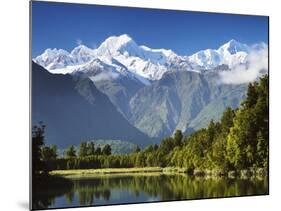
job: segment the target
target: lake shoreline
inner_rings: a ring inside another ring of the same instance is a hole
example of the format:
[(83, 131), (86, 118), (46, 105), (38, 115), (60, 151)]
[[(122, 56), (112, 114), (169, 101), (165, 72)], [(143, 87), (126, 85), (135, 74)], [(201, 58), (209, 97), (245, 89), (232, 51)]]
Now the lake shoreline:
[(84, 169), (62, 170), (54, 170), (49, 173), (52, 175), (59, 176), (67, 178), (91, 177), (110, 176), (120, 176), (125, 175), (123, 176), (136, 175), (141, 175), (145, 174), (146, 175), (173, 174), (183, 174), (196, 177), (216, 178), (223, 177), (227, 177), (231, 179), (239, 178), (242, 179), (248, 179), (254, 177), (259, 177), (261, 178), (269, 176), (266, 169), (257, 169), (251, 168), (238, 171), (224, 171), (215, 169), (213, 170), (200, 170), (196, 169), (190, 172), (185, 168), (173, 167), (140, 167), (138, 168), (115, 168), (93, 169)]

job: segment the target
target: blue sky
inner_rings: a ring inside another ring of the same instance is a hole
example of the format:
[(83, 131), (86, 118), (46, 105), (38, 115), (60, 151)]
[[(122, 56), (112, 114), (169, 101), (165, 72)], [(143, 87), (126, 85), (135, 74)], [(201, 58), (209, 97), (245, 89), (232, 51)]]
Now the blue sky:
[(146, 45), (152, 48), (162, 48), (171, 49), (181, 55), (189, 55), (199, 50), (210, 48), (216, 48), (231, 39), (235, 39), (240, 42), (250, 44), (261, 42), (268, 43), (268, 18), (260, 16), (249, 16), (222, 14), (164, 10), (118, 7), (111, 7), (92, 5), (86, 5), (42, 2), (32, 2), (32, 57), (39, 55), (47, 48), (61, 48), (69, 51), (75, 47), (81, 42), (87, 46), (93, 48), (98, 46), (108, 37), (113, 35), (128, 34), (140, 45)]

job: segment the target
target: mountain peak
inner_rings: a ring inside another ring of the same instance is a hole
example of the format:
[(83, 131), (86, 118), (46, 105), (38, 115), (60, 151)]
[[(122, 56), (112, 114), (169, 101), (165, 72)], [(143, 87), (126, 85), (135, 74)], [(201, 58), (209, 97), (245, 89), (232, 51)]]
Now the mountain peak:
[(241, 43), (234, 39), (232, 39), (222, 45), (223, 46), (236, 46), (234, 45), (238, 46), (236, 45), (241, 45)]
[(45, 50), (42, 55), (51, 56), (55, 56), (60, 54), (61, 55), (67, 55), (70, 53), (66, 51), (67, 50), (54, 48), (52, 49), (53, 48), (49, 48)]
[(111, 36), (106, 39), (101, 45), (106, 44), (111, 44), (116, 43), (114, 44), (120, 46), (130, 42), (134, 42), (134, 40), (127, 34), (121, 34), (123, 35), (115, 36)]
[(231, 39), (231, 40), (221, 46), (218, 50), (221, 51), (228, 51), (231, 55), (232, 53), (232, 55), (237, 53), (238, 52), (247, 52), (249, 51), (249, 47), (245, 44), (239, 42), (234, 39)]
[(232, 39), (227, 43), (234, 44), (239, 44), (239, 42), (234, 39)]
[(94, 54), (94, 50), (87, 47), (88, 46), (82, 45), (80, 45), (76, 47), (71, 51), (71, 56), (74, 61), (74, 63), (78, 63), (78, 64), (87, 62), (91, 60)]
[(198, 65), (206, 69), (212, 69), (220, 65), (226, 65), (230, 68), (244, 61), (246, 57), (250, 51), (250, 47), (248, 45), (241, 43), (234, 39), (232, 39), (227, 42), (217, 49), (208, 49), (200, 51), (190, 56), (189, 59), (196, 65), (194, 66)]
[(86, 46), (82, 44), (83, 45), (79, 45), (72, 50), (71, 53), (72, 56), (84, 54), (84, 55), (87, 54), (91, 54), (93, 53), (93, 49), (91, 49)]
[(138, 49), (138, 47), (134, 40), (128, 35), (126, 34), (121, 34), (123, 35), (116, 36), (112, 36), (108, 38), (102, 43), (98, 49), (98, 53), (101, 54), (105, 54), (114, 55), (120, 53), (121, 51), (134, 50)]
[(81, 45), (76, 46), (72, 51), (76, 50), (89, 49), (88, 47), (83, 44), (79, 44)]
[(134, 40), (127, 34), (123, 34), (119, 36), (117, 36), (117, 37), (120, 42), (129, 42)]
[(72, 62), (70, 58), (69, 57), (69, 52), (66, 51), (66, 50), (54, 48), (53, 49), (49, 48), (48, 48), (40, 55), (35, 58), (34, 61), (38, 64), (48, 69), (64, 67), (67, 64), (65, 63), (70, 63)]

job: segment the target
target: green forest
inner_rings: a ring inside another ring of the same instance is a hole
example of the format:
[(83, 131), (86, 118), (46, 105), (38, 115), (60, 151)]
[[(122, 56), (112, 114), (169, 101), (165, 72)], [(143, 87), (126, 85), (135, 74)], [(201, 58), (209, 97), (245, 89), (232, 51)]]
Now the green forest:
[(32, 147), (33, 175), (46, 174), (52, 170), (83, 169), (113, 168), (154, 167), (177, 167), (186, 169), (187, 173), (195, 175), (205, 174), (209, 172), (214, 172), (218, 175), (225, 175), (231, 172), (234, 174), (241, 171), (250, 169), (259, 170), (267, 173), (268, 168), (269, 128), (269, 87), (268, 74), (260, 78), (258, 82), (249, 83), (245, 99), (237, 109), (226, 108), (219, 122), (211, 121), (207, 127), (199, 130), (185, 137), (179, 129), (170, 137), (163, 138), (160, 144), (150, 145), (143, 149), (137, 148), (134, 152), (125, 154), (112, 154), (110, 145), (107, 144), (102, 147), (97, 146), (92, 142), (81, 142), (79, 148), (71, 146), (64, 150), (63, 156), (58, 156), (56, 145), (46, 146), (44, 142), (44, 132), (46, 128), (43, 123), (33, 127), (32, 140)]

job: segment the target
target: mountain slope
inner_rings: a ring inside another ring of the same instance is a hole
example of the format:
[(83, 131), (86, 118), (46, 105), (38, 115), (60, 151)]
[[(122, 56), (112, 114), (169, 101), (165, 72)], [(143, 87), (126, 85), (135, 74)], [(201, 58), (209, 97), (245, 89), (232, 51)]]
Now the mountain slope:
[(160, 137), (169, 135), (177, 129), (181, 129), (183, 132), (201, 128), (206, 126), (211, 119), (217, 120), (228, 105), (234, 108), (236, 108), (245, 95), (246, 85), (233, 85), (219, 84), (217, 80), (217, 73), (213, 72), (206, 74), (202, 74), (194, 72), (184, 71), (179, 72), (174, 72), (165, 74), (162, 79), (149, 86), (142, 88), (130, 101), (130, 107), (132, 115), (130, 122), (142, 131), (152, 137)]
[(132, 97), (142, 88), (145, 86), (141, 83), (130, 79), (125, 77), (122, 77), (115, 80), (105, 80), (95, 81), (94, 83), (97, 88), (103, 93), (107, 95), (110, 100), (115, 106), (120, 113), (127, 119), (128, 119), (132, 116), (131, 111), (129, 106), (129, 102)]
[(99, 139), (117, 139), (127, 141), (143, 146), (150, 143), (149, 138), (127, 122), (123, 117), (116, 109), (107, 97), (99, 91), (89, 79), (84, 77), (75, 77), (68, 75), (52, 74), (37, 64), (33, 63), (32, 66), (32, 124), (35, 125), (41, 120), (47, 125), (46, 134), (46, 139), (48, 144), (56, 144), (60, 147), (65, 147), (71, 144), (77, 144), (84, 140)]

